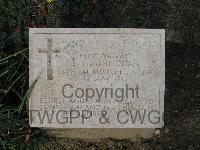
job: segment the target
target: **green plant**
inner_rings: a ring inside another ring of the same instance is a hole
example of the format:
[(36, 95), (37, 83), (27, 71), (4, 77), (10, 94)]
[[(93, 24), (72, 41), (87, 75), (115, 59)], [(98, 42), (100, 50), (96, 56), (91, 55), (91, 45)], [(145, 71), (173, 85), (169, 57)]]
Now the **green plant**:
[(28, 88), (28, 48), (24, 48), (28, 46), (28, 27), (32, 27), (34, 25), (41, 24), (44, 20), (38, 14), (38, 10), (41, 4), (41, 1), (34, 2), (34, 4), (32, 0), (4, 0), (0, 2), (0, 14), (1, 12), (0, 21), (0, 86), (0, 149), (20, 149), (24, 148), (31, 149), (39, 149), (38, 146), (43, 142), (42, 138), (45, 138), (46, 133), (42, 130), (38, 129), (30, 128), (28, 122), (28, 112), (26, 108), (26, 103), (34, 85)]

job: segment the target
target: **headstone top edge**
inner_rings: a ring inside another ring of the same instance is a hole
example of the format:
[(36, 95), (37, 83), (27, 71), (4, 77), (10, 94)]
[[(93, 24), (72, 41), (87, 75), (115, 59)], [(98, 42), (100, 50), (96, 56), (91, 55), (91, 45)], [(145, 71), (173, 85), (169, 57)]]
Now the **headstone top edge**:
[(84, 33), (89, 33), (93, 34), (98, 33), (120, 33), (118, 34), (123, 33), (138, 33), (155, 34), (159, 34), (165, 36), (165, 29), (151, 29), (133, 28), (29, 28), (29, 34), (44, 33), (64, 33), (62, 34), (71, 33), (75, 33), (79, 34)]

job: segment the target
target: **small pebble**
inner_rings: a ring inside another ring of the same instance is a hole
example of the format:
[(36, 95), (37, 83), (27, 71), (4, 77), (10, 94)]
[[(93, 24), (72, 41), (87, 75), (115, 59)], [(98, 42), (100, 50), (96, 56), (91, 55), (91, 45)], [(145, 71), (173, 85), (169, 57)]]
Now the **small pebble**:
[(167, 127), (165, 130), (165, 133), (169, 134), (167, 133), (169, 133), (169, 129)]
[(158, 129), (155, 130), (155, 135), (160, 135), (160, 130)]

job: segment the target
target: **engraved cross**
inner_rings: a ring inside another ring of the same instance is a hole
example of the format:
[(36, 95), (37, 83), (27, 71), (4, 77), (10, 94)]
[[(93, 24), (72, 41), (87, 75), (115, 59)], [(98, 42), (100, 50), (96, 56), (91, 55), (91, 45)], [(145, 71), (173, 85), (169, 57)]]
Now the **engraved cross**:
[(38, 52), (41, 53), (47, 53), (47, 80), (51, 80), (53, 79), (53, 75), (52, 62), (52, 54), (54, 53), (58, 53), (61, 51), (58, 49), (53, 49), (53, 39), (49, 38), (46, 40), (48, 40), (47, 43), (47, 49), (43, 49), (39, 48)]

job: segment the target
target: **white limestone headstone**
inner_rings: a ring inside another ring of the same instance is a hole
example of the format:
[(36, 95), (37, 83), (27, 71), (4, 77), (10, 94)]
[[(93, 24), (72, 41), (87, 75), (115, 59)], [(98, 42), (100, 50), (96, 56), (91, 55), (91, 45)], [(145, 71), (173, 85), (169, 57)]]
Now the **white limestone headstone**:
[[(104, 131), (108, 137), (113, 135), (109, 131), (113, 130), (118, 131), (122, 128), (161, 128), (165, 125), (163, 121), (164, 105), (165, 75), (165, 31), (158, 29), (123, 29), (119, 28), (101, 29), (96, 28), (92, 29), (74, 28), (63, 29), (58, 28), (50, 29), (37, 29), (29, 29), (29, 75), (30, 87), (35, 80), (37, 81), (31, 94), (29, 102), (29, 122), (31, 127), (72, 128), (88, 128), (91, 130), (85, 129), (81, 130), (92, 132), (96, 130)], [(80, 131), (80, 129), (71, 129), (67, 132)], [(92, 129), (89, 128), (101, 128), (101, 129)]]

